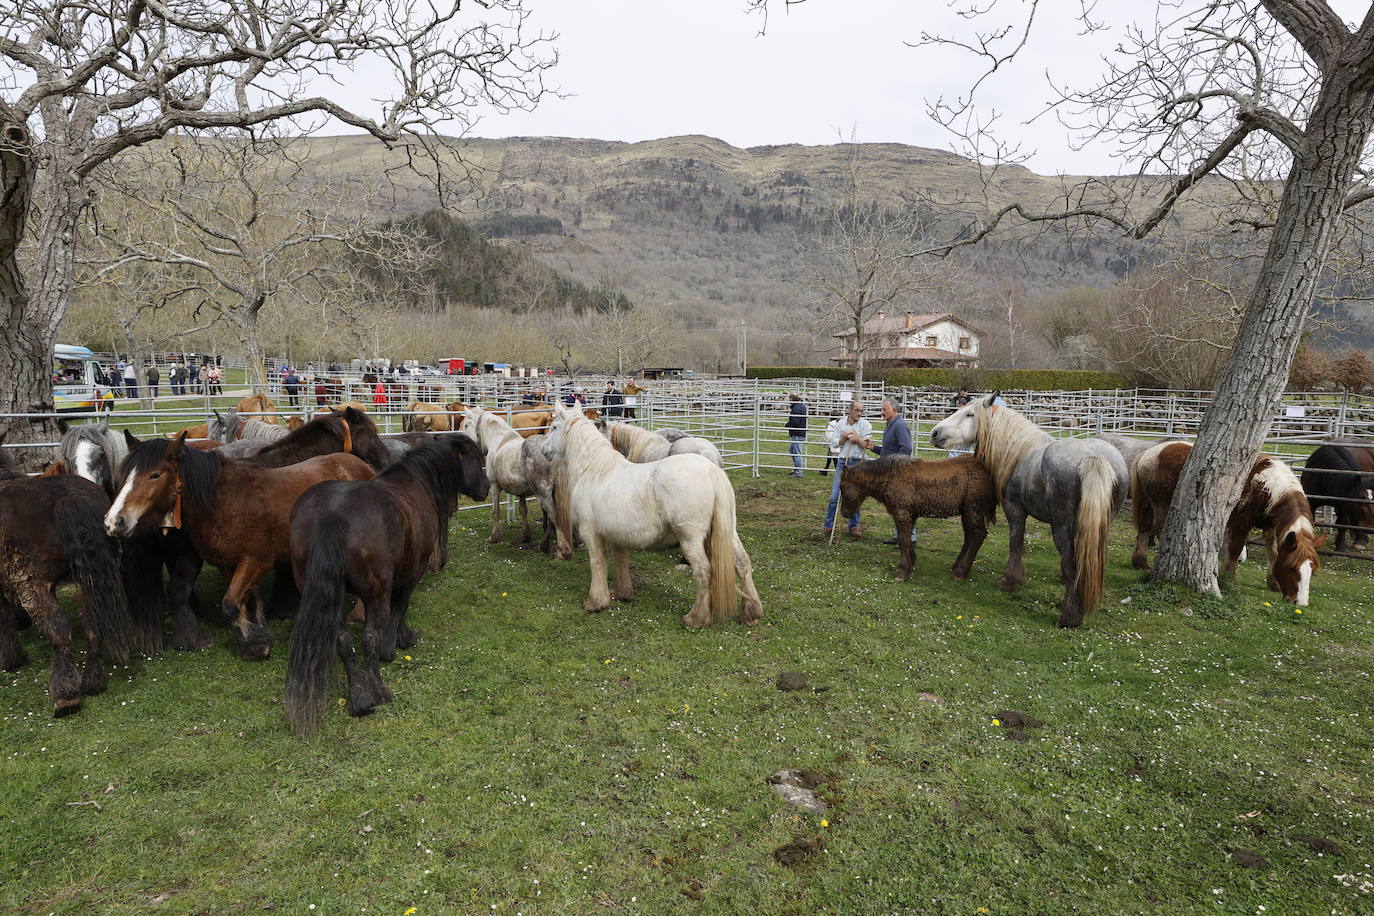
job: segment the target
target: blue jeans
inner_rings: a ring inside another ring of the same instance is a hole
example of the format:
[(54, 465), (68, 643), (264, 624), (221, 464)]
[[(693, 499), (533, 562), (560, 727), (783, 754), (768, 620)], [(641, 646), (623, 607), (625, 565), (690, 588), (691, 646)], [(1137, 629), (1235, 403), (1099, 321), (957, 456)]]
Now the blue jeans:
[[(859, 463), (863, 458), (842, 459), (837, 459), (836, 468), (832, 483), (832, 490), (827, 507), (824, 527), (828, 529), (833, 527), (839, 504), (841, 481), (844, 468), (850, 465)], [(857, 509), (849, 519), (848, 524), (850, 528), (857, 528), (860, 523), (860, 513)]]
[(792, 435), (790, 438), (789, 452), (791, 456), (794, 467), (794, 473), (800, 476), (803, 469), (803, 449), (805, 440), (805, 436), (800, 436)]

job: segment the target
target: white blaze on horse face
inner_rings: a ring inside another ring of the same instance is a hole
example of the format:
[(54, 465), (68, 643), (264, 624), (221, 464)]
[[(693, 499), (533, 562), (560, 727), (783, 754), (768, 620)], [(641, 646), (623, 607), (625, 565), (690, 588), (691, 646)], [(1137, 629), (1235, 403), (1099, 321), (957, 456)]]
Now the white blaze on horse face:
[(1306, 560), (1299, 566), (1299, 579), (1295, 604), (1300, 607), (1308, 606), (1310, 594), (1310, 588), (1313, 565), (1312, 560)]
[[(138, 474), (130, 474), (104, 518), (104, 524), (108, 535), (115, 536), (117, 529), (117, 521), (121, 515), (128, 497), (137, 478)], [(138, 519), (134, 518), (134, 525)]]

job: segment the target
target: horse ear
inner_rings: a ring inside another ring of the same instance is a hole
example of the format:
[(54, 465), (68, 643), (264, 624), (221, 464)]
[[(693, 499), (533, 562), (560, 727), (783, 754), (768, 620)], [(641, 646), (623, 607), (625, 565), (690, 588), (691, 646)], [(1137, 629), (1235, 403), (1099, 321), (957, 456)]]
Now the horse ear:
[(124, 438), (127, 445), (131, 447), (140, 443), (140, 439), (136, 438), (127, 428), (123, 430)]
[(1001, 397), (1001, 391), (1000, 388), (995, 390), (987, 396), (985, 403), (989, 406), (993, 406), (996, 400)]
[(1328, 535), (1323, 534), (1314, 539), (1314, 548), (1319, 549), (1325, 545), (1328, 539)]
[(188, 434), (186, 430), (181, 430), (172, 441), (165, 452), (165, 457), (172, 459), (178, 458), (184, 448)]

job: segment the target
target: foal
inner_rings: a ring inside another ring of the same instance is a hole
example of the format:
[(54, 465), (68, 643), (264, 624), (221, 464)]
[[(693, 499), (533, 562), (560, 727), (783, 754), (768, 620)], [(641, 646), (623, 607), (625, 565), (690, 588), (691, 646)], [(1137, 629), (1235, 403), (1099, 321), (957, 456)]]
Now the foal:
[(846, 467), (841, 479), (840, 518), (852, 517), (867, 497), (872, 496), (882, 503), (895, 522), (901, 553), (897, 581), (907, 581), (914, 561), (911, 533), (916, 518), (961, 518), (964, 535), (963, 547), (952, 568), (954, 579), (965, 579), (987, 534), (987, 525), (995, 519), (996, 502), (995, 486), (990, 474), (977, 458), (972, 455), (933, 461), (901, 457), (892, 457), (865, 461)]

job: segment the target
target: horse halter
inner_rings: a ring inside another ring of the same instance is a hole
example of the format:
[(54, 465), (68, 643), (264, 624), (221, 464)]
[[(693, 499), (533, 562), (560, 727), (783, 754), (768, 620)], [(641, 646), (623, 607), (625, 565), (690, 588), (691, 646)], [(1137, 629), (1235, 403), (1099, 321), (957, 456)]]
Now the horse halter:
[(169, 530), (182, 528), (183, 480), (178, 462), (175, 473), (175, 493), (172, 508), (164, 517), (162, 527), (164, 533)]

